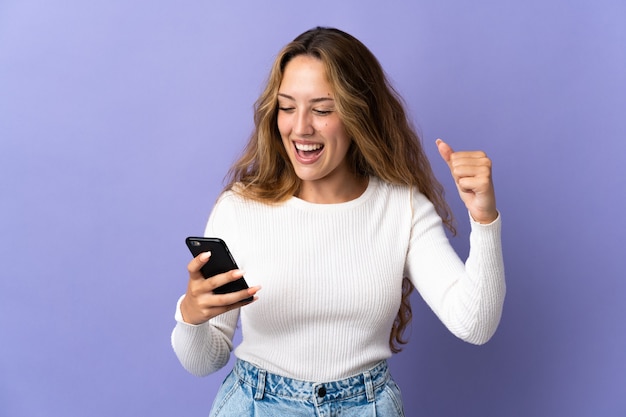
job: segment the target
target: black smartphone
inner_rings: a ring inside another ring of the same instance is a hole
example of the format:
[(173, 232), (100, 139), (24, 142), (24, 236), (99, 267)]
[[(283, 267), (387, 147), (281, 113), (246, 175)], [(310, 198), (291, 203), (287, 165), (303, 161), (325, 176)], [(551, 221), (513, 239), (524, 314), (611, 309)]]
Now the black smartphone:
[[(225, 242), (221, 238), (205, 237), (187, 237), (186, 243), (193, 256), (195, 257), (204, 252), (210, 251), (211, 255), (208, 261), (201, 269), (202, 275), (206, 278), (210, 278), (214, 276), (234, 269), (239, 269)], [(249, 288), (249, 287), (243, 276), (239, 279), (228, 283), (215, 289), (214, 293), (219, 294), (223, 294), (237, 291)], [(241, 301), (252, 301), (253, 297), (251, 297)]]

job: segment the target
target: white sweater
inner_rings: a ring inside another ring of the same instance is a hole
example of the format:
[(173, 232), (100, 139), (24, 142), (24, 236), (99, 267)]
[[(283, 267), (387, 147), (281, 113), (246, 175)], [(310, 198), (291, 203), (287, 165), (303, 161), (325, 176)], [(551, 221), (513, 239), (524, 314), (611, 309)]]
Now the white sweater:
[(235, 350), (235, 355), (273, 373), (302, 380), (320, 382), (341, 379), (364, 371), (383, 359), (390, 357), (389, 334), (400, 305), (402, 278), (408, 276), (429, 306), (451, 332), (469, 343), (482, 344), (491, 338), (500, 320), (505, 292), (504, 270), (500, 238), (500, 218), (488, 226), (472, 222), (469, 257), (464, 265), (450, 245), (434, 207), (422, 194), (405, 186), (392, 185), (371, 177), (367, 190), (358, 199), (338, 204), (313, 204), (294, 197), (283, 204), (273, 206), (246, 200), (230, 192), (223, 193), (208, 220), (205, 235), (224, 238), (249, 285), (262, 285), (257, 302), (217, 317), (199, 326), (183, 323), (178, 302), (172, 345), (182, 365), (194, 375), (207, 375), (223, 367), (228, 362), (237, 321), (241, 319), (242, 342)]

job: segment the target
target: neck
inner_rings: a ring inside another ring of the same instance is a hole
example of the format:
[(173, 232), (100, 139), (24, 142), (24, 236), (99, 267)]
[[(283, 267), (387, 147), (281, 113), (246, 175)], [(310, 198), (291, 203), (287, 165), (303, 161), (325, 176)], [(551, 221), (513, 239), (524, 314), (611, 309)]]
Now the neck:
[(324, 179), (313, 181), (303, 181), (296, 196), (305, 201), (318, 204), (333, 204), (342, 203), (353, 200), (361, 196), (366, 189), (369, 181), (368, 177), (353, 176), (349, 178), (344, 178), (340, 180)]

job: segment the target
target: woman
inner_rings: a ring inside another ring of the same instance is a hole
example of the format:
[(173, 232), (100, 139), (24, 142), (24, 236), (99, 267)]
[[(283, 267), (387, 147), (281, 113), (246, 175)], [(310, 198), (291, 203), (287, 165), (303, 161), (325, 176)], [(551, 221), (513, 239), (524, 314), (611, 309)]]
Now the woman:
[[(230, 182), (214, 206), (204, 234), (224, 238), (242, 270), (231, 271), (205, 280), (198, 271), (211, 257), (207, 252), (190, 261), (187, 293), (179, 300), (172, 344), (183, 366), (195, 375), (208, 375), (228, 363), (236, 324), (240, 318), (243, 340), (234, 352), (239, 361), (221, 386), (211, 412), (212, 416), (266, 416), (365, 415), (404, 416), (399, 389), (391, 378), (385, 361), (405, 342), (401, 334), (411, 317), (408, 295), (414, 286), (451, 333), (470, 343), (481, 344), (490, 339), (499, 323), (505, 291), (504, 272), (500, 242), (500, 223), (491, 176), (491, 162), (483, 152), (455, 152), (440, 139), (436, 144), (443, 159), (447, 162), (471, 218), (470, 256), (464, 265), (445, 237), (444, 225), (453, 231), (451, 215), (416, 134), (406, 116), (401, 101), (388, 82), (378, 61), (360, 41), (338, 29), (316, 28), (297, 37), (280, 52), (271, 71), (267, 86), (255, 105), (255, 129), (241, 159), (231, 168)], [(213, 289), (244, 275), (252, 288), (226, 295), (213, 294)], [(253, 296), (252, 303), (240, 301)]]

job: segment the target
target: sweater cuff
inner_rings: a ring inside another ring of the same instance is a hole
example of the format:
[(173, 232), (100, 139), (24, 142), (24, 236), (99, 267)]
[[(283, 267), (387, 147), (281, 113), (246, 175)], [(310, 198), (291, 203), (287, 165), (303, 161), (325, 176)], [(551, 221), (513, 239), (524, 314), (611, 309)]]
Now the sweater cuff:
[(501, 257), (501, 236), (502, 222), (500, 213), (498, 211), (498, 216), (492, 223), (482, 224), (473, 220), (469, 214), (471, 226), (470, 241), (470, 247), (476, 247), (491, 248), (489, 251)]
[(498, 214), (496, 218), (493, 222), (489, 223), (480, 223), (473, 219), (471, 215), (468, 210), (468, 217), (469, 217), (472, 228), (478, 227), (479, 228), (485, 227), (486, 228), (497, 226), (500, 227), (501, 221), (501, 215), (499, 211), (498, 210)]
[(197, 325), (185, 322), (183, 316), (182, 317), (181, 304), (186, 295), (182, 295), (178, 300), (178, 301), (176, 305), (175, 318), (176, 322), (185, 326), (187, 326), (191, 328), (198, 327), (202, 326), (205, 323), (197, 324)]
[[(176, 306), (175, 319), (177, 323), (172, 335), (172, 345), (176, 346), (175, 340), (184, 341), (185, 344), (192, 344), (198, 342), (192, 342), (195, 340), (201, 340), (200, 344), (207, 344), (211, 336), (210, 331), (207, 331), (208, 327), (208, 322), (197, 324), (191, 324), (184, 321), (180, 307), (181, 303), (185, 296), (184, 294), (179, 299)], [(178, 337), (174, 336), (178, 333)]]
[(182, 295), (178, 300), (176, 306), (175, 316), (175, 320), (180, 323), (187, 324), (184, 321), (181, 310), (181, 304), (185, 296), (186, 295)]

